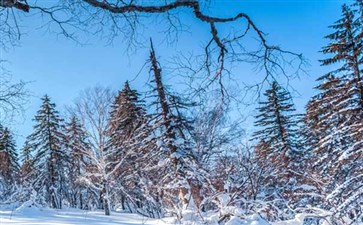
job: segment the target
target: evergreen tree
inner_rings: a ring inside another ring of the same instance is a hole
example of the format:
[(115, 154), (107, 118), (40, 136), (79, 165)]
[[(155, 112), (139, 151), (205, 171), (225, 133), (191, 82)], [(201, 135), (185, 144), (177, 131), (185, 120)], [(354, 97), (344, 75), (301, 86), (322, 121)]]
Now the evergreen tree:
[[(120, 91), (111, 107), (110, 119), (108, 132), (110, 136), (109, 145), (115, 151), (111, 154), (116, 158), (126, 153), (122, 152), (130, 148), (134, 148), (135, 151), (140, 150), (146, 147), (144, 142), (139, 142), (148, 136), (147, 128), (148, 118), (146, 111), (143, 104), (139, 99), (139, 95), (136, 90), (132, 90), (127, 81), (122, 91)], [(138, 145), (135, 149), (134, 145)]]
[(362, 161), (361, 142), (356, 132), (362, 134), (362, 129), (357, 129), (361, 123), (355, 120), (359, 117), (356, 110), (351, 110), (350, 106), (349, 95), (346, 94), (345, 85), (341, 78), (328, 73), (317, 80), (322, 83), (316, 87), (320, 92), (309, 101), (306, 113), (304, 117), (306, 141), (311, 159), (311, 164), (315, 170), (309, 172), (312, 174), (318, 174), (319, 176), (315, 185), (319, 191), (320, 196), (329, 195), (324, 199), (318, 198), (313, 201), (320, 207), (335, 208), (338, 218), (343, 215), (339, 213), (350, 211), (353, 219), (356, 213), (351, 211), (353, 207), (359, 211), (359, 199), (361, 194), (358, 190), (362, 187), (362, 177), (361, 173), (362, 169), (361, 165)]
[(316, 87), (321, 92), (309, 101), (304, 118), (306, 129), (306, 141), (308, 145), (309, 152), (313, 153), (315, 165), (319, 167), (319, 170), (323, 173), (327, 173), (334, 176), (334, 168), (337, 157), (341, 154), (340, 151), (345, 145), (345, 141), (341, 132), (340, 128), (346, 120), (346, 115), (342, 113), (343, 109), (347, 107), (347, 101), (341, 101), (346, 98), (343, 91), (342, 92), (343, 86), (341, 79), (329, 74), (318, 79), (322, 83)]
[[(149, 118), (146, 112), (143, 102), (139, 100), (139, 95), (136, 90), (131, 89), (127, 81), (123, 88), (116, 97), (111, 107), (108, 132), (110, 137), (107, 148), (108, 154), (108, 159), (110, 163), (110, 170), (116, 170), (113, 175), (114, 177), (114, 188), (120, 199), (121, 204), (124, 209), (126, 208), (126, 196), (133, 198), (128, 200), (127, 204), (132, 203), (137, 209), (146, 204), (147, 199), (142, 196), (140, 179), (148, 179), (144, 172), (147, 158), (149, 153), (154, 149), (153, 142), (149, 139), (152, 130), (149, 124)], [(140, 201), (144, 201), (143, 205)]]
[(27, 137), (27, 139), (25, 141), (23, 148), (21, 150), (21, 158), (22, 164), (25, 164), (31, 162), (33, 158), (34, 150), (30, 144), (29, 141), (29, 137)]
[(362, 28), (362, 19), (355, 19), (355, 14), (357, 11), (344, 4), (342, 7), (342, 18), (335, 22), (330, 28), (334, 29), (334, 32), (325, 37), (332, 42), (322, 49), (322, 53), (330, 55), (327, 59), (321, 60), (323, 66), (330, 65), (338, 65), (338, 68), (328, 73), (331, 75), (338, 75), (344, 83), (344, 95), (350, 98), (349, 103), (351, 110), (363, 111), (363, 96), (362, 75), (362, 71), (360, 68), (362, 61), (362, 44), (363, 40), (361, 36)]
[(298, 137), (299, 137), (297, 125), (298, 123), (298, 119), (292, 102), (291, 95), (285, 90), (275, 81), (274, 81), (271, 86), (264, 94), (267, 99), (259, 103), (258, 113), (255, 124), (260, 129), (254, 133), (252, 137), (260, 142), (257, 154), (262, 162), (266, 161), (275, 164), (279, 170), (283, 175), (287, 168), (293, 169), (296, 157), (299, 156)]
[(253, 134), (253, 138), (258, 140), (255, 149), (257, 160), (261, 167), (268, 167), (272, 169), (270, 178), (265, 180), (265, 192), (266, 198), (277, 200), (274, 206), (286, 212), (278, 219), (287, 219), (293, 216), (293, 212), (291, 211), (291, 207), (297, 207), (302, 204), (302, 198), (299, 194), (304, 178), (309, 175), (299, 169), (303, 160), (303, 152), (300, 146), (299, 124), (299, 119), (294, 107), (290, 93), (279, 85), (275, 80), (267, 90), (263, 93), (267, 100), (259, 102), (258, 112), (255, 123), (258, 128)]
[(35, 155), (33, 162), (33, 164), (37, 172), (35, 181), (34, 182), (34, 187), (40, 198), (44, 198), (44, 202), (54, 208), (62, 208), (62, 202), (65, 185), (64, 168), (66, 168), (66, 162), (67, 156), (62, 145), (63, 135), (61, 131), (61, 126), (62, 120), (55, 108), (55, 104), (50, 101), (49, 97), (46, 94), (42, 99), (42, 105), (35, 118), (36, 125), (34, 126), (34, 130), (30, 137), (30, 145), (34, 147)]
[(8, 190), (14, 185), (18, 178), (19, 172), (18, 155), (14, 138), (9, 129), (5, 127), (5, 128), (0, 127), (0, 181), (4, 187)]
[(336, 69), (322, 76), (318, 80), (320, 83), (317, 88), (321, 92), (311, 100), (308, 105), (305, 117), (305, 122), (309, 136), (308, 141), (310, 151), (312, 154), (312, 161), (315, 161), (315, 167), (317, 172), (325, 183), (325, 193), (330, 193), (325, 200), (326, 206), (335, 209), (338, 217), (342, 217), (342, 213), (351, 215), (350, 217), (357, 219), (357, 210), (361, 212), (363, 193), (357, 190), (362, 189), (363, 177), (362, 170), (363, 172), (363, 98), (362, 75), (361, 65), (362, 63), (362, 30), (363, 26), (361, 1), (357, 1), (358, 10), (343, 4), (342, 11), (342, 17), (330, 27), (335, 31), (325, 37), (331, 41), (327, 46), (322, 49), (322, 52), (328, 55), (328, 58), (321, 61), (323, 65), (337, 65)]
[(33, 191), (33, 183), (35, 180), (37, 173), (36, 169), (34, 166), (34, 146), (32, 146), (29, 142), (29, 138), (31, 137), (27, 137), (24, 144), (23, 148), (21, 150), (21, 155), (20, 160), (21, 158), (20, 177), (21, 193), (18, 194), (21, 196), (19, 196), (22, 201), (25, 201), (30, 199)]
[(85, 156), (85, 152), (90, 148), (89, 144), (87, 140), (88, 137), (86, 133), (79, 120), (73, 115), (68, 123), (65, 124), (65, 130), (64, 134), (65, 144), (66, 151), (69, 156), (68, 177), (68, 189), (69, 201), (72, 207), (77, 207), (81, 209), (86, 208), (86, 204), (88, 196), (88, 193), (81, 181), (83, 177), (89, 163), (89, 159)]

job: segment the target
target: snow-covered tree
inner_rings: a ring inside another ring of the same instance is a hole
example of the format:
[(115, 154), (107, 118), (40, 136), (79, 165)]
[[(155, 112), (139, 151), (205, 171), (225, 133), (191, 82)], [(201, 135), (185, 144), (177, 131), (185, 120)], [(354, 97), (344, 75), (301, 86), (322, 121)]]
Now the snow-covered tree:
[(88, 89), (82, 92), (79, 98), (78, 98), (74, 107), (70, 109), (71, 114), (78, 117), (86, 131), (89, 139), (89, 143), (90, 147), (82, 151), (84, 157), (89, 160), (86, 170), (80, 181), (83, 185), (85, 185), (92, 191), (94, 196), (99, 199), (97, 207), (104, 209), (106, 215), (110, 215), (111, 199), (110, 186), (112, 171), (109, 170), (110, 166), (108, 159), (107, 145), (109, 137), (107, 134), (110, 106), (114, 97), (113, 93), (109, 88), (97, 87)]
[[(160, 171), (164, 176), (161, 181), (161, 183), (166, 192), (172, 192), (174, 197), (178, 191), (178, 198), (169, 198), (169, 204), (176, 206), (178, 210), (187, 207), (189, 203), (188, 194), (192, 195), (192, 199), (197, 206), (200, 196), (193, 196), (195, 194), (200, 195), (199, 191), (192, 191), (200, 185), (200, 181), (202, 177), (203, 171), (199, 168), (190, 139), (191, 123), (183, 114), (183, 110), (190, 108), (192, 104), (187, 104), (178, 96), (170, 94), (167, 90), (162, 79), (161, 69), (157, 60), (153, 46), (151, 43), (150, 61), (153, 78), (152, 82), (154, 83), (153, 92), (156, 99), (153, 103), (157, 110), (153, 118), (153, 129), (155, 130), (158, 149), (162, 157), (160, 159), (163, 166)], [(180, 212), (177, 212), (178, 216), (181, 216)]]
[[(273, 164), (267, 162), (261, 163), (256, 156), (252, 148), (247, 145), (243, 145), (239, 144), (232, 147), (223, 154), (218, 155), (214, 169), (211, 173), (212, 177), (212, 184), (215, 189), (214, 193), (206, 198), (204, 202), (205, 206), (215, 205), (220, 213), (220, 221), (227, 220), (236, 213), (235, 210), (239, 210), (243, 216), (258, 212), (261, 216), (269, 221), (276, 221), (288, 218), (291, 214), (291, 210), (287, 210), (288, 199), (284, 199), (274, 194), (276, 187), (270, 183), (276, 184), (275, 180), (278, 174)], [(213, 206), (211, 210), (217, 210)]]
[[(355, 199), (357, 191), (361, 186), (361, 182), (359, 179), (361, 172), (361, 159), (362, 155), (361, 150), (362, 142), (356, 132), (362, 134), (362, 129), (358, 129), (361, 123), (360, 121), (356, 121), (356, 110), (350, 111), (349, 100), (349, 95), (346, 95), (344, 82), (338, 77), (331, 74), (328, 74), (317, 79), (321, 82), (317, 87), (320, 93), (315, 96), (309, 101), (304, 118), (305, 125), (304, 126), (305, 139), (304, 140), (308, 150), (311, 165), (314, 170), (310, 170), (311, 176), (318, 175), (312, 184), (316, 187), (312, 194), (314, 201), (320, 207), (337, 208), (344, 211), (344, 207), (350, 207), (355, 204), (359, 204), (359, 198)], [(349, 200), (349, 204), (341, 204)], [(348, 197), (349, 195), (354, 196), (353, 198)], [(350, 119), (352, 123), (347, 123)], [(337, 214), (339, 218), (342, 214)]]
[(90, 147), (87, 139), (88, 139), (86, 132), (80, 123), (80, 121), (74, 116), (72, 116), (69, 122), (65, 123), (64, 140), (65, 141), (64, 145), (69, 156), (68, 177), (68, 192), (70, 205), (73, 207), (77, 207), (81, 209), (87, 208), (87, 203), (91, 197), (88, 192), (85, 186), (81, 182), (83, 176), (86, 170), (87, 165), (89, 161), (84, 154)]
[(10, 193), (7, 193), (18, 180), (19, 170), (18, 155), (16, 147), (15, 141), (11, 132), (7, 127), (3, 128), (0, 124), (0, 192), (3, 198), (4, 196)]
[(23, 146), (21, 150), (20, 161), (21, 159), (20, 176), (20, 186), (18, 191), (18, 195), (19, 201), (24, 202), (30, 199), (32, 195), (34, 190), (33, 187), (33, 183), (36, 177), (37, 173), (37, 171), (34, 164), (34, 146), (31, 145), (29, 141), (30, 137), (31, 136), (27, 137)]
[(318, 89), (320, 93), (309, 102), (305, 119), (309, 138), (307, 138), (312, 159), (315, 163), (316, 172), (320, 175), (325, 187), (323, 193), (329, 193), (325, 200), (325, 207), (334, 209), (336, 217), (341, 218), (343, 214), (347, 214), (351, 219), (356, 220), (361, 216), (363, 197), (362, 189), (363, 153), (363, 98), (362, 75), (362, 31), (363, 27), (361, 1), (357, 1), (358, 10), (354, 7), (343, 5), (341, 18), (330, 27), (335, 31), (325, 37), (331, 42), (321, 50), (327, 55), (327, 59), (321, 60), (322, 65), (337, 66), (334, 70), (320, 77)]
[[(109, 139), (107, 146), (107, 150), (109, 165), (113, 178), (112, 187), (118, 199), (113, 204), (120, 203), (122, 208), (131, 210), (134, 208), (142, 208), (147, 205), (152, 196), (145, 197), (141, 189), (146, 188), (146, 180), (150, 181), (147, 175), (149, 172), (145, 167), (153, 161), (156, 161), (150, 156), (156, 147), (151, 138), (152, 130), (149, 124), (149, 117), (146, 112), (143, 102), (139, 99), (139, 95), (136, 90), (131, 89), (127, 81), (123, 88), (116, 97), (111, 107), (108, 131)], [(152, 209), (146, 209), (149, 211)]]
[(344, 4), (342, 7), (342, 17), (331, 26), (330, 27), (335, 31), (325, 37), (331, 41), (328, 45), (322, 48), (323, 53), (329, 56), (329, 57), (321, 61), (323, 66), (332, 65), (337, 65), (337, 68), (329, 73), (332, 75), (338, 75), (344, 83), (345, 96), (351, 98), (349, 103), (351, 107), (360, 110), (363, 108), (363, 97), (362, 74), (360, 67), (362, 63), (362, 55), (363, 41), (361, 34), (363, 26), (360, 13), (358, 13), (358, 17), (356, 20), (355, 15), (357, 11)]
[(266, 100), (259, 102), (258, 112), (255, 123), (257, 130), (253, 134), (253, 138), (257, 140), (255, 151), (259, 164), (264, 167), (272, 168), (270, 179), (265, 179), (265, 191), (266, 199), (277, 201), (276, 209), (288, 211), (278, 219), (286, 219), (293, 215), (289, 207), (296, 207), (299, 203), (300, 199), (294, 197), (303, 183), (302, 181), (308, 174), (300, 170), (301, 166), (304, 161), (302, 151), (300, 144), (299, 119), (294, 107), (290, 93), (282, 87), (275, 81), (273, 81), (270, 88), (266, 90), (264, 94)]
[(298, 120), (290, 93), (283, 88), (275, 81), (271, 84), (271, 88), (265, 91), (264, 96), (266, 96), (266, 100), (259, 102), (258, 112), (255, 123), (258, 130), (253, 133), (253, 137), (259, 142), (256, 154), (262, 162), (266, 161), (274, 164), (281, 174), (282, 178), (286, 171), (293, 168), (296, 159), (299, 155), (298, 136), (299, 136), (298, 129)]
[(46, 94), (42, 99), (42, 105), (35, 118), (35, 124), (33, 133), (29, 136), (29, 144), (34, 147), (35, 155), (33, 161), (33, 165), (37, 173), (34, 183), (34, 188), (38, 193), (40, 200), (54, 208), (62, 208), (62, 201), (64, 197), (66, 180), (65, 179), (65, 169), (67, 162), (67, 156), (63, 147), (63, 135), (61, 131), (62, 121), (57, 110), (55, 109), (56, 105), (52, 103), (49, 97)]

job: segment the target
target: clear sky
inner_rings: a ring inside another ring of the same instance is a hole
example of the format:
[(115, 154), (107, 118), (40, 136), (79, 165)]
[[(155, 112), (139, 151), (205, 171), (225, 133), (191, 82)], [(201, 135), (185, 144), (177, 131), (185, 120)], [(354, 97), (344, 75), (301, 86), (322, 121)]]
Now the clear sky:
[[(126, 53), (127, 44), (121, 38), (115, 39), (113, 45), (108, 45), (103, 39), (91, 38), (88, 45), (79, 45), (74, 42), (63, 37), (48, 33), (31, 24), (38, 23), (37, 17), (23, 17), (21, 22), (24, 33), (21, 39), (20, 45), (0, 54), (1, 58), (10, 62), (7, 67), (12, 73), (15, 80), (31, 81), (28, 88), (33, 94), (27, 107), (24, 119), (20, 119), (12, 127), (18, 136), (18, 144), (22, 142), (24, 137), (31, 133), (33, 123), (32, 120), (40, 104), (39, 98), (47, 93), (57, 105), (61, 112), (65, 105), (71, 104), (81, 90), (99, 84), (111, 87), (116, 90), (120, 89), (126, 80), (133, 80), (131, 83), (132, 87), (141, 90), (146, 90), (147, 71), (134, 79), (148, 57), (148, 48), (142, 48), (134, 52)], [(340, 17), (340, 11), (342, 3), (348, 3), (352, 1), (336, 0), (216, 0), (207, 10), (211, 15), (222, 16), (230, 16), (241, 11), (247, 13), (264, 32), (269, 34), (267, 38), (270, 43), (277, 44), (286, 49), (303, 54), (310, 61), (309, 74), (292, 82), (293, 87), (301, 94), (294, 100), (300, 112), (314, 92), (315, 79), (330, 68), (320, 68), (318, 60), (325, 57), (317, 51), (328, 42), (322, 38), (331, 31), (328, 27)], [(203, 42), (209, 34), (208, 28), (191, 17), (191, 13), (186, 13), (184, 24), (190, 25), (190, 29), (182, 35), (177, 43), (171, 46), (162, 41), (163, 33), (159, 32), (155, 24), (143, 34), (154, 38), (159, 56), (165, 60), (179, 50), (191, 50), (201, 47)], [(253, 77), (253, 71), (247, 71), (234, 71), (234, 76), (241, 80)], [(227, 25), (220, 29), (230, 29)], [(167, 81), (172, 84), (171, 80)]]

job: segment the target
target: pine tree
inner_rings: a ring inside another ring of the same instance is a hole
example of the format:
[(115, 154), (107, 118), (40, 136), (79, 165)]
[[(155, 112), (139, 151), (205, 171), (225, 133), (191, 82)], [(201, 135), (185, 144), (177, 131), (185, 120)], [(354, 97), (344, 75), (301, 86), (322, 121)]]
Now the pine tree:
[(306, 180), (305, 183), (315, 188), (308, 191), (311, 192), (309, 203), (319, 207), (326, 207), (325, 199), (317, 196), (323, 196), (332, 189), (331, 185), (332, 181), (336, 175), (334, 169), (336, 165), (335, 163), (340, 154), (339, 151), (344, 145), (344, 139), (341, 138), (341, 133), (339, 127), (345, 120), (345, 116), (340, 112), (344, 104), (338, 101), (344, 98), (344, 92), (342, 92), (342, 83), (341, 79), (329, 73), (328, 75), (322, 76), (317, 80), (321, 83), (315, 88), (320, 92), (309, 101), (306, 107), (306, 112), (303, 118), (304, 125), (303, 128), (302, 133), (304, 137), (303, 141), (306, 151), (306, 156), (308, 159), (305, 164), (311, 179)]
[(18, 155), (14, 138), (9, 129), (5, 127), (5, 128), (0, 127), (0, 181), (4, 187), (9, 190), (15, 183), (18, 179), (19, 172)]
[[(139, 99), (139, 95), (136, 90), (132, 90), (126, 81), (124, 88), (119, 93), (111, 107), (109, 127), (108, 132), (110, 136), (109, 145), (114, 150), (113, 154), (116, 158), (126, 153), (122, 151), (124, 151), (128, 148), (134, 148), (134, 150), (140, 150), (145, 147), (146, 149), (145, 142), (138, 142), (148, 136), (147, 128), (148, 118), (145, 108), (143, 104)], [(134, 145), (138, 145), (135, 149)]]
[(299, 155), (299, 149), (297, 141), (298, 139), (298, 130), (297, 126), (298, 122), (297, 114), (294, 114), (295, 110), (292, 102), (291, 95), (285, 90), (275, 81), (274, 81), (271, 86), (264, 94), (267, 98), (266, 101), (259, 102), (260, 106), (258, 109), (258, 113), (255, 124), (260, 129), (254, 133), (252, 137), (260, 142), (257, 154), (261, 161), (267, 160), (269, 162), (275, 164), (282, 174), (286, 171), (286, 168), (292, 169), (297, 156)]
[(40, 198), (44, 198), (45, 203), (49, 204), (52, 208), (61, 208), (62, 206), (63, 195), (65, 186), (64, 168), (66, 167), (66, 162), (67, 156), (62, 145), (63, 135), (61, 132), (61, 126), (62, 120), (55, 108), (55, 104), (50, 101), (49, 97), (46, 94), (42, 99), (42, 105), (35, 118), (36, 125), (34, 126), (34, 130), (30, 137), (30, 145), (34, 147), (35, 155), (33, 160), (34, 166), (37, 172), (36, 179), (34, 182), (34, 187), (37, 191)]
[(29, 139), (30, 137), (28, 136), (25, 141), (23, 148), (21, 150), (21, 155), (20, 160), (21, 158), (20, 177), (21, 193), (19, 193), (19, 196), (21, 201), (25, 201), (30, 199), (33, 191), (33, 183), (35, 180), (37, 173), (36, 169), (34, 166), (34, 146), (33, 146), (29, 143)]
[[(327, 207), (336, 209), (337, 216), (341, 217), (341, 213), (350, 214), (352, 218), (356, 218), (357, 212), (361, 206), (363, 194), (360, 190), (363, 182), (362, 166), (363, 160), (363, 101), (362, 70), (360, 69), (362, 62), (362, 27), (361, 8), (358, 10), (343, 4), (342, 11), (342, 18), (337, 21), (330, 27), (334, 29), (333, 33), (325, 37), (332, 42), (322, 49), (322, 52), (328, 55), (328, 58), (321, 61), (323, 65), (336, 65), (338, 68), (322, 76), (318, 80), (320, 83), (317, 88), (321, 91), (309, 102), (305, 118), (305, 122), (309, 136), (308, 140), (309, 148), (312, 153), (312, 161), (316, 162), (316, 171), (326, 183), (324, 192), (330, 193), (325, 201), (331, 205)], [(359, 7), (361, 5), (361, 1), (357, 1)]]
[(322, 49), (322, 53), (331, 55), (330, 57), (321, 61), (323, 66), (330, 65), (339, 65), (339, 67), (328, 74), (339, 75), (344, 82), (345, 95), (347, 95), (351, 98), (350, 103), (350, 107), (362, 111), (363, 109), (363, 97), (362, 74), (360, 67), (362, 54), (362, 45), (363, 39), (361, 38), (362, 22), (360, 19), (355, 19), (356, 10), (353, 10), (348, 6), (344, 4), (342, 7), (342, 18), (335, 22), (335, 24), (329, 27), (335, 30), (332, 34), (327, 35), (326, 38), (332, 42)]
[(31, 162), (33, 157), (32, 155), (34, 152), (33, 148), (32, 147), (29, 142), (29, 137), (27, 137), (27, 139), (25, 141), (23, 148), (21, 150), (21, 158), (22, 164), (26, 164), (27, 162)]
[[(338, 218), (342, 216), (341, 212), (346, 212), (357, 206), (359, 198), (361, 194), (358, 190), (362, 187), (361, 164), (361, 142), (355, 132), (360, 123), (359, 121), (353, 122), (357, 119), (356, 110), (351, 110), (349, 102), (349, 95), (346, 94), (344, 82), (338, 77), (328, 73), (317, 80), (322, 83), (316, 87), (321, 92), (312, 98), (307, 105), (307, 111), (304, 117), (306, 141), (311, 158), (311, 164), (315, 170), (311, 171), (311, 174), (319, 174), (318, 183), (314, 183), (318, 189), (321, 196), (327, 195), (327, 199), (319, 199), (315, 200), (315, 204), (319, 204), (319, 207), (325, 207), (338, 209), (336, 212)], [(361, 135), (363, 130), (358, 130)], [(318, 188), (323, 185), (324, 189)]]
[[(143, 198), (141, 191), (141, 179), (146, 179), (145, 170), (144, 166), (150, 162), (146, 162), (148, 155), (154, 148), (153, 143), (149, 138), (152, 130), (149, 124), (149, 117), (146, 112), (143, 102), (139, 100), (139, 95), (136, 90), (131, 89), (127, 81), (123, 88), (116, 97), (111, 107), (108, 132), (110, 137), (107, 148), (108, 154), (108, 159), (110, 163), (110, 170), (116, 170), (113, 175), (114, 179), (114, 188), (120, 198), (121, 204), (124, 209), (126, 208), (126, 196), (133, 198), (127, 204), (132, 203), (137, 209), (146, 204), (146, 198)], [(144, 201), (143, 205), (140, 201)], [(127, 195), (124, 194), (127, 190)]]
[(65, 144), (66, 151), (69, 156), (69, 164), (67, 173), (68, 175), (68, 189), (69, 201), (72, 207), (77, 207), (84, 210), (88, 196), (87, 190), (81, 182), (90, 160), (85, 156), (85, 152), (90, 148), (89, 144), (87, 140), (88, 137), (85, 130), (82, 126), (79, 120), (74, 116), (72, 116), (69, 122), (65, 124), (64, 134)]
[(321, 92), (309, 101), (304, 119), (306, 130), (306, 140), (308, 144), (309, 152), (313, 152), (315, 165), (317, 165), (322, 173), (334, 174), (334, 168), (335, 164), (334, 162), (340, 154), (339, 149), (344, 148), (344, 144), (345, 140), (342, 137), (340, 128), (346, 120), (346, 115), (342, 113), (343, 109), (347, 107), (346, 101), (341, 101), (347, 97), (344, 94), (342, 81), (338, 78), (330, 74), (329, 74), (318, 79), (322, 83), (316, 87)]
[[(255, 123), (258, 128), (253, 134), (253, 138), (258, 141), (255, 147), (256, 156), (259, 164), (262, 166), (271, 168), (271, 177), (265, 180), (266, 194), (267, 198), (278, 200), (275, 204), (276, 209), (283, 210), (287, 212), (279, 219), (287, 219), (293, 215), (290, 207), (296, 207), (301, 204), (302, 198), (296, 193), (300, 192), (301, 186), (306, 175), (300, 168), (303, 160), (303, 151), (299, 144), (300, 140), (299, 129), (299, 118), (295, 111), (290, 93), (279, 85), (275, 80), (267, 90), (263, 93), (267, 100), (259, 102), (258, 112)], [(289, 207), (286, 206), (288, 201)]]

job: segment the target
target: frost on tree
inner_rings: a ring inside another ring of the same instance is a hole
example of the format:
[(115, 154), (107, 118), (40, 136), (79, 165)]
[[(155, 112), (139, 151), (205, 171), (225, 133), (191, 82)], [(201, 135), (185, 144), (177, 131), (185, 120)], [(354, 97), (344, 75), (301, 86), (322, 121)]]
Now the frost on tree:
[(124, 210), (128, 210), (137, 212), (155, 217), (160, 217), (160, 202), (156, 185), (158, 176), (153, 168), (153, 163), (157, 163), (157, 159), (154, 155), (155, 148), (155, 144), (152, 138), (152, 128), (150, 124), (150, 116), (146, 113), (146, 108), (143, 101), (141, 101), (139, 93), (131, 88), (127, 81), (123, 88), (115, 98), (111, 108), (108, 129), (107, 131), (109, 138), (107, 145), (107, 150), (109, 165), (112, 172), (112, 186), (117, 197), (113, 202), (114, 205), (118, 205)]
[(324, 197), (324, 207), (334, 210), (334, 214), (338, 219), (345, 215), (354, 222), (361, 217), (363, 196), (361, 190), (363, 186), (362, 174), (363, 170), (363, 97), (362, 74), (362, 36), (363, 32), (362, 7), (362, 1), (357, 1), (353, 6), (343, 5), (341, 18), (330, 27), (335, 31), (325, 37), (331, 42), (321, 50), (328, 57), (320, 62), (324, 65), (336, 66), (336, 69), (322, 76), (317, 80), (321, 83), (317, 87), (320, 92), (308, 104), (305, 121), (311, 136), (308, 143), (315, 165), (316, 170), (320, 175), (325, 187), (322, 191)]
[(82, 183), (82, 178), (90, 162), (90, 161), (84, 153), (86, 151), (90, 148), (88, 140), (88, 136), (84, 128), (77, 117), (72, 116), (69, 121), (65, 124), (64, 133), (64, 144), (65, 150), (69, 158), (67, 170), (67, 177), (68, 183), (67, 194), (69, 203), (71, 207), (83, 209), (87, 209), (92, 208), (90, 204), (93, 197), (91, 192), (88, 190), (87, 186)]
[(19, 171), (18, 155), (15, 143), (15, 140), (10, 130), (6, 127), (2, 127), (0, 123), (0, 193), (1, 199), (5, 200), (11, 193), (15, 183), (17, 182)]
[(163, 172), (164, 176), (161, 181), (164, 187), (166, 194), (173, 196), (178, 196), (178, 198), (170, 198), (168, 204), (176, 209), (177, 216), (181, 218), (181, 210), (191, 206), (199, 207), (203, 199), (200, 189), (205, 181), (205, 170), (200, 166), (196, 156), (194, 145), (191, 136), (193, 128), (190, 120), (183, 113), (194, 105), (185, 101), (180, 97), (169, 93), (164, 84), (162, 77), (162, 71), (159, 65), (152, 43), (151, 42), (150, 61), (153, 78), (153, 91), (156, 100), (153, 103), (157, 110), (153, 118), (153, 125), (156, 132), (156, 139), (161, 158), (159, 164), (163, 165)]
[(265, 91), (264, 95), (266, 99), (259, 103), (258, 112), (255, 123), (258, 130), (253, 133), (253, 138), (258, 141), (255, 147), (256, 155), (261, 166), (269, 165), (274, 169), (272, 179), (266, 184), (269, 188), (266, 193), (269, 198), (278, 199), (284, 199), (279, 207), (288, 209), (287, 205), (293, 203), (297, 204), (294, 195), (302, 184), (303, 178), (308, 175), (302, 173), (299, 169), (303, 160), (301, 148), (299, 144), (300, 137), (299, 133), (298, 120), (290, 93), (283, 88), (275, 81), (273, 81), (270, 88)]
[(33, 165), (36, 170), (35, 180), (33, 181), (34, 189), (38, 192), (39, 199), (38, 199), (41, 204), (46, 204), (53, 208), (62, 208), (62, 202), (65, 191), (65, 185), (66, 181), (65, 176), (65, 171), (67, 155), (66, 155), (62, 144), (63, 136), (61, 129), (61, 125), (62, 121), (57, 110), (55, 108), (55, 104), (51, 102), (49, 97), (47, 95), (42, 98), (42, 104), (35, 117), (34, 131), (29, 138), (29, 143), (34, 147), (35, 155), (33, 161)]

